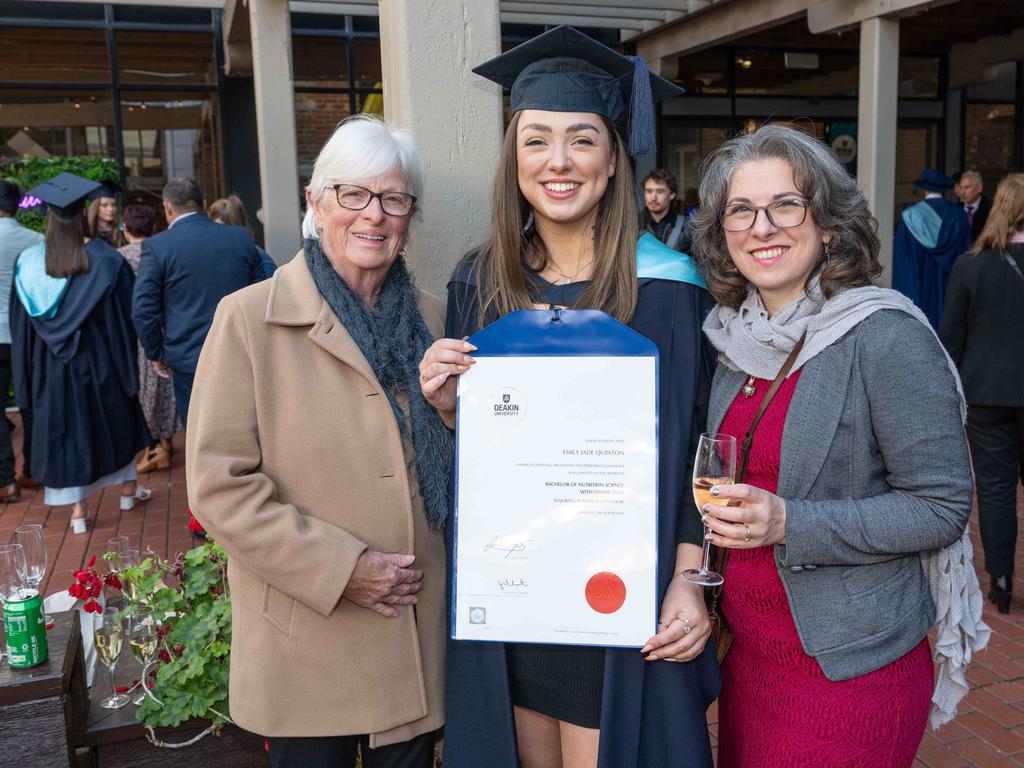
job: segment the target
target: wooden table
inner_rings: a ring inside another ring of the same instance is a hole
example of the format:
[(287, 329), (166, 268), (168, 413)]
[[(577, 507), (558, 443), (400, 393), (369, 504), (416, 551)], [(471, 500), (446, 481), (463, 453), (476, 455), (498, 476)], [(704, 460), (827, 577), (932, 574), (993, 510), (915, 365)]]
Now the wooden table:
[[(220, 736), (208, 735), (192, 746), (174, 749), (156, 747), (147, 740), (145, 727), (136, 718), (137, 706), (130, 704), (116, 710), (108, 710), (98, 706), (101, 700), (111, 695), (109, 675), (105, 667), (97, 664), (89, 700), (84, 742), (92, 751), (96, 768), (155, 768), (193, 766), (204, 768), (268, 768), (270, 755), (264, 749), (264, 738), (230, 725), (225, 727)], [(181, 743), (189, 740), (210, 725), (207, 721), (192, 720), (174, 728), (157, 728), (157, 738), (168, 743)], [(129, 685), (141, 674), (141, 668), (125, 642), (115, 670), (116, 685)], [(129, 694), (135, 697), (137, 690)]]
[(82, 742), (87, 706), (83, 657), (78, 610), (54, 614), (54, 625), (47, 634), (49, 657), (43, 664), (27, 669), (11, 668), (5, 660), (0, 669), (0, 760), (4, 765), (22, 768), (62, 768), (75, 766), (75, 747)]

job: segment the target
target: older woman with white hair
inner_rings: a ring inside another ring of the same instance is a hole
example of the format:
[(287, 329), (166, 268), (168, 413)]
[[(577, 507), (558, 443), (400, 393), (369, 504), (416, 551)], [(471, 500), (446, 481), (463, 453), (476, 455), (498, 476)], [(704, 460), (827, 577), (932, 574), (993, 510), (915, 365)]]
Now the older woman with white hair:
[(444, 325), (440, 301), (414, 288), (402, 254), (422, 184), (423, 162), (411, 135), (370, 117), (344, 121), (322, 148), (308, 186), (303, 251), (268, 280), (228, 296), (220, 304), (197, 369), (187, 443), (187, 468), (192, 512), (229, 554), (228, 575), (232, 596), (231, 717), (244, 728), (268, 737), (272, 766), (355, 766), (358, 751), (366, 768), (432, 768), (435, 736), (443, 724), (444, 626), (444, 554), (440, 530), (447, 511), (447, 482), (452, 460), (452, 437), (419, 391), (417, 363)]

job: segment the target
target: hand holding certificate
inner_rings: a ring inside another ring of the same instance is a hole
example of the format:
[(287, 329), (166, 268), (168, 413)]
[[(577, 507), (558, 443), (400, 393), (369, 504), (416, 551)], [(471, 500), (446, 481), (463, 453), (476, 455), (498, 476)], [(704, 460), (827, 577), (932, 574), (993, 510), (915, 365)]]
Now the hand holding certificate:
[(453, 636), (458, 639), (628, 646), (642, 646), (651, 634), (657, 615), (657, 351), (651, 342), (598, 311), (549, 311), (514, 312), (473, 337), (476, 363), (458, 382), (458, 413)]

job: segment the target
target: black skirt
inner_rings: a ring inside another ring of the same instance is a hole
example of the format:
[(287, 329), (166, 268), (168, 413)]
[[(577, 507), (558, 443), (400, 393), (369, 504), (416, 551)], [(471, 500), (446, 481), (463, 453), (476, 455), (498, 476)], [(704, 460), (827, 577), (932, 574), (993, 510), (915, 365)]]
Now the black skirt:
[(522, 644), (509, 642), (506, 646), (506, 656), (512, 704), (579, 726), (596, 729), (600, 727), (605, 648), (598, 647)]

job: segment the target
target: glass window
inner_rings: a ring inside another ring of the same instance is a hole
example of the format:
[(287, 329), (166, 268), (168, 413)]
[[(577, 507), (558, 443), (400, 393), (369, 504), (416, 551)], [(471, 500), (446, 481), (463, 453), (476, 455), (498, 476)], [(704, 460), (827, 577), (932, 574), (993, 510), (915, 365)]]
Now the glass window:
[(898, 86), (898, 97), (916, 97), (937, 98), (939, 94), (939, 59), (930, 57), (900, 57), (899, 61)]
[(707, 50), (688, 56), (680, 57), (678, 64), (678, 71), (675, 82), (687, 90), (688, 95), (718, 95), (727, 93), (727, 51), (719, 50)]
[(1011, 104), (968, 104), (965, 112), (964, 135), (964, 168), (978, 171), (984, 179), (986, 195), (992, 196), (1000, 179), (1013, 169), (1015, 107)]
[(357, 39), (353, 41), (355, 80), (356, 87), (375, 88), (380, 88), (382, 81), (382, 72), (380, 48), (380, 41), (375, 39)]
[(0, 78), (9, 82), (54, 83), (108, 83), (110, 78), (105, 32), (97, 29), (37, 28), (36, 27), (0, 27), (0, 48), (3, 52), (3, 71)]
[[(926, 169), (939, 167), (937, 150), (938, 125), (933, 123), (923, 124), (908, 124), (904, 123), (897, 126), (894, 201), (894, 226), (898, 226), (902, 210), (907, 206), (923, 199), (923, 192), (914, 187), (913, 182)], [(952, 195), (946, 195), (952, 200)]]
[(122, 84), (157, 83), (168, 85), (183, 83), (216, 83), (216, 77), (213, 34), (209, 33), (132, 30), (116, 32), (118, 74)]
[(325, 30), (333, 30), (344, 32), (346, 28), (346, 19), (344, 15), (332, 14), (321, 14), (299, 13), (291, 12), (290, 17), (293, 34), (298, 30), (321, 32)]
[(298, 163), (300, 182), (303, 188), (307, 185), (311, 176), (314, 163), (324, 143), (330, 136), (337, 124), (350, 114), (349, 93), (304, 93), (300, 92), (295, 94), (295, 111)]
[(324, 37), (294, 36), (292, 40), (292, 53), (293, 77), (296, 86), (349, 87), (348, 72), (347, 41), (337, 37)]
[(379, 18), (376, 16), (368, 16), (366, 17), (356, 16), (352, 18), (353, 24), (353, 31), (357, 32), (379, 33)]
[(216, 97), (213, 93), (122, 91), (122, 135), (129, 193), (132, 199), (158, 205), (162, 188), (168, 179), (177, 176), (192, 176), (199, 182), (207, 199), (211, 201), (222, 195), (220, 131)]
[(730, 136), (728, 120), (719, 121), (704, 119), (697, 121), (668, 118), (664, 121), (662, 137), (662, 160), (664, 167), (676, 175), (678, 191), (677, 196), (682, 211), (693, 209), (698, 205), (697, 190), (699, 179), (699, 168), (704, 159)]
[(1001, 100), (1013, 101), (1015, 97), (1016, 79), (1016, 62), (1010, 61), (996, 65), (993, 69), (993, 79), (987, 82), (969, 86), (966, 90), (968, 99)]
[(857, 52), (839, 51), (815, 52), (769, 50), (761, 49), (737, 49), (735, 57), (736, 93), (742, 95), (839, 96), (855, 96), (858, 88), (858, 56)]
[(66, 91), (24, 90), (0, 90), (0, 155), (8, 158), (89, 155), (115, 156), (112, 102), (107, 92), (70, 94)]

